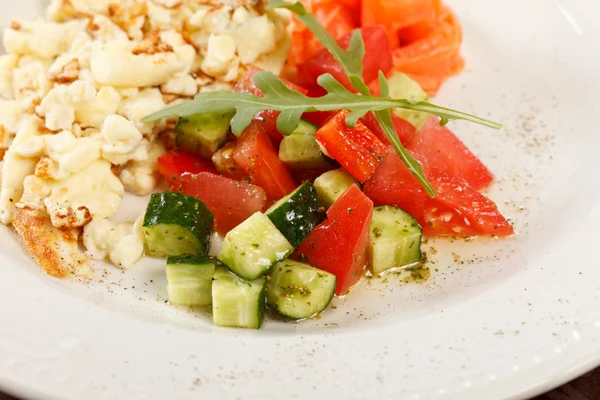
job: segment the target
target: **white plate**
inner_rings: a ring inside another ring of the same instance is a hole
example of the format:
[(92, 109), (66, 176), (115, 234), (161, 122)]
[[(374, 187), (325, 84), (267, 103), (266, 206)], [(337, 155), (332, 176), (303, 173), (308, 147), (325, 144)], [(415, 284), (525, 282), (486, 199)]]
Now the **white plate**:
[[(402, 399), (495, 399), (530, 396), (562, 383), (600, 364), (600, 262), (597, 255), (600, 218), (600, 181), (595, 174), (599, 170), (598, 97), (600, 90), (600, 30), (597, 25), (600, 3), (594, 0), (455, 0), (451, 2), (463, 21), (468, 70), (445, 86), (437, 102), (505, 122), (504, 130), (496, 132), (468, 124), (452, 123), (456, 131), (496, 173), (498, 180), (489, 192), (520, 231), (515, 241), (430, 242), (439, 252), (429, 255), (436, 264), (432, 279), (425, 285), (403, 284), (395, 277), (365, 284), (321, 319), (295, 325), (269, 321), (261, 332), (215, 329), (206, 316), (166, 306), (161, 261), (146, 261), (125, 274), (108, 267), (100, 282), (56, 281), (44, 275), (29, 259), (15, 235), (4, 228), (0, 232), (0, 384), (4, 389), (23, 396), (48, 399), (289, 398)], [(24, 15), (32, 12), (31, 1), (2, 2), (2, 19), (14, 12)]]

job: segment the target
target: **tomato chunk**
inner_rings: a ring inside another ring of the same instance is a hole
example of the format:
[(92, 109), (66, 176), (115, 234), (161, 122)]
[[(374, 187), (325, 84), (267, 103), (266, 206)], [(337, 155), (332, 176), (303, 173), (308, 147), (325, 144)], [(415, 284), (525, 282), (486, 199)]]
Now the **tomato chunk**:
[[(409, 122), (401, 118), (396, 116), (392, 112), (392, 121), (395, 129), (401, 142), (405, 146), (413, 140), (417, 132), (416, 128)], [(360, 120), (386, 145), (391, 145), (388, 139), (373, 113), (371, 111)]]
[(234, 159), (234, 153), (236, 146), (235, 142), (229, 142), (220, 149), (212, 156), (212, 160), (219, 173), (225, 177), (237, 180), (244, 180), (249, 179), (249, 176)]
[(296, 182), (287, 168), (279, 159), (278, 153), (270, 141), (268, 136), (260, 125), (254, 122), (242, 133), (238, 139), (234, 155), (234, 159), (251, 178), (252, 182), (264, 189), (269, 200), (275, 201), (292, 192), (297, 186)]
[[(377, 78), (380, 70), (385, 73), (391, 69), (393, 65), (393, 61), (392, 52), (385, 28), (381, 26), (374, 26), (362, 28), (361, 29), (365, 46), (365, 56), (363, 59), (363, 77), (366, 82), (370, 82)], [(309, 59), (297, 68), (302, 81), (308, 86), (316, 86), (317, 78), (321, 75), (327, 73), (331, 74), (343, 85), (350, 90), (354, 90), (347, 76), (340, 65), (326, 49), (323, 49), (313, 57)], [(342, 48), (348, 49), (352, 33), (349, 33), (339, 38), (338, 43)]]
[[(277, 130), (276, 121), (280, 113), (277, 111), (269, 110), (265, 110), (256, 114), (254, 120), (261, 125), (264, 130), (268, 135), (274, 145), (277, 147), (283, 138), (282, 134)], [(251, 67), (241, 79), (236, 84), (233, 89), (234, 92), (247, 93), (253, 94), (256, 96), (262, 97), (264, 94), (256, 85), (253, 79), (256, 74), (262, 71), (260, 68), (255, 67)], [(282, 79), (283, 83), (289, 88), (304, 94), (308, 94), (307, 90), (289, 81)]]
[(362, 183), (368, 180), (382, 161), (384, 157), (387, 153), (388, 149), (363, 123), (359, 121), (354, 128), (350, 128), (345, 124), (345, 119), (348, 114), (348, 111), (341, 111), (327, 122), (324, 126), (319, 129), (315, 135), (319, 144), (324, 147), (328, 154), (337, 161), (352, 175)]
[(485, 165), (462, 143), (459, 138), (446, 127), (440, 126), (438, 117), (431, 117), (423, 127), (418, 132), (415, 138), (407, 147), (411, 152), (420, 154), (426, 159), (429, 166), (454, 176), (460, 177), (467, 181), (472, 188), (479, 190), (489, 185), (493, 180), (493, 175)]
[(161, 175), (165, 176), (168, 182), (170, 180), (175, 176), (185, 173), (193, 173), (208, 172), (216, 174), (216, 170), (210, 161), (196, 156), (191, 155), (183, 150), (176, 149), (168, 152), (161, 156), (158, 160), (158, 169)]
[[(374, 174), (366, 183), (363, 188), (365, 194), (377, 205), (395, 205), (401, 208), (413, 216), (421, 223), (426, 201), (428, 197), (426, 192), (417, 180), (411, 173), (391, 147), (389, 152), (382, 163)], [(427, 165), (422, 163), (425, 173), (427, 173)]]
[(243, 181), (242, 182), (205, 172), (194, 174), (187, 173), (175, 177), (170, 184), (171, 190), (179, 192), (196, 197), (203, 201), (214, 216), (216, 231), (223, 235), (244, 221), (256, 212), (265, 210), (267, 203), (265, 191), (259, 187)]
[(425, 163), (420, 155), (413, 152), (413, 156), (422, 162), (425, 174), (437, 193), (436, 198), (430, 198), (425, 191), (396, 154), (390, 151), (384, 161), (364, 187), (364, 192), (377, 205), (396, 205), (411, 214), (421, 225), (426, 236), (454, 236), (463, 237), (479, 235), (487, 235), (506, 236), (514, 233), (512, 226), (500, 212), (494, 202), (482, 195), (473, 188), (462, 178), (429, 166)]
[(373, 208), (373, 202), (366, 197), (356, 185), (352, 185), (327, 211), (327, 219), (310, 233), (306, 240), (300, 244), (294, 256), (297, 260), (305, 262), (336, 275), (337, 279), (336, 295), (342, 295), (358, 282), (364, 274), (369, 262), (368, 252), (369, 228), (371, 223)]
[(500, 213), (495, 203), (469, 186), (465, 180), (436, 170), (431, 170), (430, 176), (438, 196), (432, 199), (428, 198), (425, 204), (423, 219), (424, 234), (431, 236), (464, 236), (484, 235), (507, 236), (514, 234), (514, 229), (504, 216)]

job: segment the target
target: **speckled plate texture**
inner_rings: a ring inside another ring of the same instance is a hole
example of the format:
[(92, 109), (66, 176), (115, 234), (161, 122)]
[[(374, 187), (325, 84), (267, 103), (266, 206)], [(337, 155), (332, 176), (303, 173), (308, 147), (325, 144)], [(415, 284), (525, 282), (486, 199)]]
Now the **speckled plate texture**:
[[(487, 192), (514, 223), (519, 235), (510, 240), (429, 241), (426, 245), (432, 277), (423, 284), (407, 283), (398, 275), (366, 281), (345, 299), (336, 299), (333, 309), (319, 319), (293, 325), (269, 320), (260, 332), (214, 328), (207, 315), (167, 306), (163, 261), (148, 259), (126, 273), (99, 264), (97, 278), (90, 282), (54, 280), (44, 275), (24, 251), (14, 233), (4, 227), (0, 231), (0, 387), (19, 396), (44, 399), (259, 399), (282, 398), (404, 399), (500, 399), (529, 397), (559, 385), (600, 364), (600, 263), (599, 259), (600, 191), (600, 129), (598, 125), (600, 82), (600, 29), (596, 21), (600, 13), (600, 3), (594, 0), (451, 0), (464, 25), (464, 51), (468, 69), (445, 86), (435, 102), (504, 122), (501, 132), (456, 122), (450, 126), (494, 171), (498, 180)], [(30, 16), (36, 11), (33, 0), (1, 1), (3, 24), (11, 15)], [(144, 208), (140, 200), (130, 199), (122, 217)]]

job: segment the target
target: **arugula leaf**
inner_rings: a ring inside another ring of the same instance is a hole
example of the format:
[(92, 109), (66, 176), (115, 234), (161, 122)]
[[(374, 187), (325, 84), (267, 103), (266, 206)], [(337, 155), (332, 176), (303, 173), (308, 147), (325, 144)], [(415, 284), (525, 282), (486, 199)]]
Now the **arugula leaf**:
[[(390, 142), (398, 154), (401, 159), (415, 178), (419, 181), (426, 191), (431, 197), (435, 197), (436, 194), (434, 189), (425, 177), (422, 166), (404, 147), (400, 141), (393, 124), (391, 110), (387, 108), (387, 110), (378, 111), (374, 112), (376, 119), (383, 129)], [(383, 72), (379, 71), (379, 78), (381, 97), (388, 97), (390, 93), (389, 84)]]
[(164, 109), (144, 118), (141, 122), (150, 122), (171, 116), (187, 117), (195, 114), (210, 113), (234, 113), (231, 123), (232, 132), (239, 136), (250, 123), (255, 115), (261, 111), (268, 110), (279, 111), (280, 115), (277, 120), (277, 128), (282, 134), (289, 135), (298, 127), (303, 112), (349, 110), (345, 123), (352, 128), (367, 112), (373, 112), (386, 135), (403, 162), (424, 187), (430, 196), (435, 197), (435, 191), (426, 178), (419, 162), (403, 147), (394, 128), (391, 113), (393, 107), (425, 112), (442, 118), (440, 122), (443, 126), (451, 120), (460, 119), (499, 129), (500, 124), (471, 115), (425, 102), (415, 102), (404, 99), (390, 99), (388, 81), (380, 70), (379, 77), (382, 97), (372, 97), (362, 76), (365, 47), (360, 29), (355, 30), (352, 36), (347, 50), (342, 49), (315, 17), (300, 2), (290, 3), (280, 0), (271, 0), (268, 9), (285, 8), (295, 13), (297, 16), (328, 50), (343, 69), (357, 93), (351, 92), (342, 85), (330, 74), (324, 74), (318, 78), (318, 83), (328, 94), (319, 98), (311, 98), (289, 88), (276, 76), (270, 72), (260, 72), (254, 76), (254, 81), (265, 95), (261, 97), (246, 93), (224, 92), (210, 92), (198, 94), (193, 100)]
[[(304, 23), (307, 27), (328, 50), (343, 68), (354, 88), (363, 96), (370, 96), (370, 92), (362, 76), (363, 68), (362, 64), (365, 53), (364, 43), (360, 29), (354, 31), (347, 51), (342, 50), (334, 39), (318, 22), (312, 14), (307, 13), (303, 5), (299, 3), (292, 4), (279, 0), (271, 0), (270, 7), (285, 7), (298, 14), (298, 19)], [(421, 183), (431, 197), (435, 197), (436, 193), (426, 177), (419, 162), (411, 156), (401, 143), (395, 130), (390, 109), (378, 110), (373, 110), (379, 124), (402, 160), (416, 179)], [(389, 86), (385, 77), (380, 70), (379, 79), (381, 90), (381, 97), (385, 98), (389, 97)], [(431, 113), (440, 116), (442, 124), (446, 124), (452, 117), (452, 110), (438, 108), (438, 112)], [(360, 111), (351, 112), (346, 119), (346, 123), (350, 126), (362, 116)], [(399, 108), (408, 108), (404, 105)], [(420, 106), (426, 106), (423, 102)]]
[(325, 74), (318, 78), (318, 84), (328, 92), (325, 96), (318, 98), (310, 98), (299, 92), (290, 89), (276, 76), (272, 72), (263, 71), (255, 75), (254, 79), (256, 84), (264, 93), (264, 97), (260, 97), (246, 93), (224, 92), (208, 92), (198, 94), (193, 100), (164, 109), (144, 118), (141, 122), (150, 122), (171, 116), (187, 117), (195, 114), (210, 113), (235, 113), (232, 123), (232, 132), (238, 136), (250, 123), (254, 115), (263, 110), (272, 110), (282, 112), (277, 121), (278, 129), (284, 134), (289, 134), (297, 128), (300, 122), (301, 115), (305, 112), (346, 110), (350, 111), (346, 121), (349, 126), (354, 126), (359, 118), (363, 117), (368, 111), (380, 111), (395, 108), (403, 108), (420, 111), (424, 111), (446, 120), (457, 119), (462, 119), (493, 127), (499, 127), (496, 123), (457, 111), (436, 106), (426, 102), (413, 102), (403, 99), (391, 99), (365, 96), (351, 92), (343, 86), (330, 74)]

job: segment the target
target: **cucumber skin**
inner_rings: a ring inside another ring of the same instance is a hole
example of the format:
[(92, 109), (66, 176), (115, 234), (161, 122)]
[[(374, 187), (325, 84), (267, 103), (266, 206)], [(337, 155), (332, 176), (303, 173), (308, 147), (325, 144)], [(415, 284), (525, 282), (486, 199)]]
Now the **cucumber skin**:
[[(337, 284), (337, 279), (335, 275), (318, 269), (306, 264), (299, 262), (288, 260), (279, 263), (274, 266), (271, 278), (267, 283), (266, 288), (266, 298), (269, 309), (277, 316), (285, 320), (296, 321), (296, 322), (308, 319), (318, 315), (326, 309), (334, 298)], [(280, 310), (280, 306), (278, 305), (276, 300), (280, 297), (276, 292), (279, 288), (273, 288), (277, 279), (277, 268), (294, 268), (295, 265), (306, 267), (316, 270), (316, 272), (329, 275), (333, 280), (333, 285), (330, 292), (330, 295), (323, 306), (310, 314), (299, 316), (292, 316)], [(283, 263), (292, 263), (292, 265), (279, 265)]]
[[(201, 248), (199, 253), (207, 253), (210, 248), (211, 238), (214, 223), (214, 219), (213, 215), (202, 201), (194, 197), (174, 192), (154, 193), (148, 205), (142, 226), (144, 230), (158, 225), (167, 224), (176, 225), (184, 228), (190, 231), (198, 240)], [(148, 243), (149, 251), (152, 244)]]
[(281, 204), (277, 203), (266, 212), (267, 216), (292, 245), (295, 249), (308, 236), (313, 229), (324, 221), (326, 217), (325, 207), (321, 203), (318, 198), (316, 188), (309, 182), (305, 182), (291, 194), (286, 196), (289, 199)]

